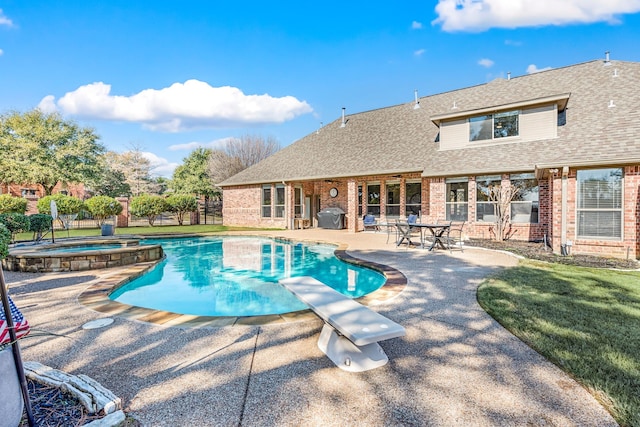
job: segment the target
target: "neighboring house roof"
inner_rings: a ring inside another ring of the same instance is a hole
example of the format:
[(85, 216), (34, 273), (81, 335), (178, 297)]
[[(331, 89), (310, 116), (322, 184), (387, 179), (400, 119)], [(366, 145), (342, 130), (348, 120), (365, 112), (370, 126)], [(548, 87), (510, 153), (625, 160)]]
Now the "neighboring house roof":
[[(640, 63), (613, 61), (608, 63), (599, 60), (508, 79), (497, 79), (485, 84), (420, 98), (420, 109), (414, 109), (414, 102), (346, 116), (346, 126), (341, 127), (341, 118), (283, 149), (259, 163), (224, 181), (222, 186), (314, 179), (414, 172), (422, 172), (422, 176), (447, 176), (532, 171), (537, 167), (579, 166), (640, 163)], [(558, 138), (525, 142), (484, 143), (472, 148), (440, 150), (437, 122), (455, 111), (472, 112), (539, 99), (561, 99), (568, 94), (569, 98), (566, 104), (566, 122), (558, 125)]]

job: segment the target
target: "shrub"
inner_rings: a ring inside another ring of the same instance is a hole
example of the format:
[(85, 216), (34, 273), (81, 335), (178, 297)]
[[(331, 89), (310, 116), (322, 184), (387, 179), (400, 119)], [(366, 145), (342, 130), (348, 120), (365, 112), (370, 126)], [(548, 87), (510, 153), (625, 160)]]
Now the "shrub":
[(169, 211), (177, 213), (176, 214), (179, 225), (183, 225), (184, 216), (187, 213), (196, 211), (198, 206), (196, 198), (194, 196), (186, 194), (175, 194), (168, 197), (166, 201), (169, 207)]
[(8, 246), (11, 241), (12, 237), (10, 232), (4, 225), (0, 223), (0, 259), (5, 258), (8, 254)]
[(38, 212), (42, 214), (51, 214), (50, 201), (55, 200), (57, 208), (58, 214), (64, 215), (73, 214), (77, 214), (85, 207), (83, 202), (78, 198), (62, 194), (53, 194), (55, 195), (46, 196), (40, 199), (37, 204)]
[(47, 214), (34, 214), (29, 216), (30, 224), (29, 231), (32, 231), (34, 234), (34, 240), (40, 240), (43, 232), (52, 229), (52, 216)]
[(85, 201), (85, 204), (88, 210), (93, 216), (93, 217), (97, 222), (98, 226), (102, 226), (109, 217), (120, 214), (123, 209), (122, 205), (114, 198), (107, 196), (95, 196)]
[(8, 229), (11, 234), (11, 241), (15, 241), (15, 234), (24, 231), (28, 231), (30, 226), (30, 222), (29, 217), (23, 214), (15, 213), (5, 213), (0, 215), (0, 222)]
[(163, 197), (154, 195), (142, 195), (135, 197), (131, 200), (130, 209), (130, 213), (135, 216), (142, 217), (147, 217), (150, 225), (153, 226), (157, 216), (169, 209), (167, 202)]
[(0, 197), (0, 213), (16, 213), (25, 214), (27, 207), (27, 199), (20, 197), (14, 197), (9, 194), (2, 194)]

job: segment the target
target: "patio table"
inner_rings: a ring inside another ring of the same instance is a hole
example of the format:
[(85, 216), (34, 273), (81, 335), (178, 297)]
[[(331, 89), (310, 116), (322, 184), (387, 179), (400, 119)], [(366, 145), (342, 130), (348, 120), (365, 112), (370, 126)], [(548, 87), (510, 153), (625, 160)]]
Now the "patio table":
[(410, 224), (411, 227), (419, 228), (420, 232), (421, 247), (424, 248), (426, 239), (423, 230), (429, 230), (433, 239), (433, 241), (427, 250), (432, 251), (437, 245), (443, 249), (448, 249), (445, 245), (445, 235), (451, 227), (451, 223), (433, 224), (428, 224), (420, 223)]

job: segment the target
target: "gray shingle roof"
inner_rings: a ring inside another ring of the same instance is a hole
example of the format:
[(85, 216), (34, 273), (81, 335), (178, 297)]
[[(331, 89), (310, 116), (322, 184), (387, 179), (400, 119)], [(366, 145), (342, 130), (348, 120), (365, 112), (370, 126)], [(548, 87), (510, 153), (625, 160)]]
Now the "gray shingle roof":
[[(640, 63), (613, 61), (606, 67), (602, 60), (584, 63), (504, 80), (499, 78), (490, 83), (420, 98), (420, 109), (413, 109), (413, 102), (346, 116), (346, 126), (342, 127), (339, 119), (308, 135), (254, 166), (226, 180), (223, 186), (272, 182), (415, 172), (422, 172), (424, 176), (445, 176), (525, 171), (533, 171), (535, 167), (578, 166), (604, 164), (640, 163)], [(558, 127), (558, 138), (553, 139), (440, 151), (437, 139), (439, 129), (430, 119), (435, 116), (451, 113), (454, 102), (459, 111), (468, 111), (557, 95), (571, 93), (566, 110), (566, 123)], [(611, 100), (616, 107), (608, 107)]]

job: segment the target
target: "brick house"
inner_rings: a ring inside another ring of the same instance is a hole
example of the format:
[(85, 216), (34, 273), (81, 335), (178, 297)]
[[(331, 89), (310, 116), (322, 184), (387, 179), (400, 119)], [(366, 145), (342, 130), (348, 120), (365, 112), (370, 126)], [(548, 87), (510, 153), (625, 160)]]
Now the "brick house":
[(362, 231), (362, 214), (371, 213), (383, 222), (406, 218), (409, 213), (419, 213), (422, 223), (441, 219), (465, 221), (466, 237), (490, 238), (495, 229), (495, 206), (486, 196), (488, 186), (517, 184), (522, 190), (510, 206), (511, 239), (536, 241), (547, 238), (556, 253), (569, 244), (573, 253), (593, 253), (611, 256), (639, 258), (640, 248), (640, 63), (613, 61), (604, 59), (512, 78), (499, 79), (480, 85), (420, 98), (408, 103), (355, 114), (345, 115), (301, 139), (268, 158), (221, 183), (224, 191), (224, 225), (293, 228), (303, 225), (316, 226), (316, 212), (326, 207), (341, 207), (345, 212), (345, 227), (350, 232)]
[[(38, 200), (46, 195), (44, 188), (38, 184), (17, 184), (13, 183), (9, 184), (4, 184), (0, 183), (0, 194), (9, 194), (15, 197), (24, 197), (28, 202), (26, 214), (33, 214), (38, 213), (37, 208), (37, 204)], [(83, 184), (82, 183), (74, 184), (68, 184), (58, 183), (53, 189), (52, 194), (62, 193), (82, 199), (88, 198), (88, 194)]]

